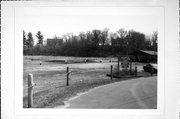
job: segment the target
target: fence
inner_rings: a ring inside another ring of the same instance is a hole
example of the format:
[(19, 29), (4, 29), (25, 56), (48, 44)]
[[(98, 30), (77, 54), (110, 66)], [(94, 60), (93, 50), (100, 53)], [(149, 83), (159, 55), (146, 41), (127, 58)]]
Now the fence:
[[(35, 84), (33, 78), (33, 74), (29, 74), (28, 77), (28, 108), (34, 107), (33, 106), (33, 87), (37, 85)], [(66, 75), (65, 73), (66, 79), (66, 86), (69, 86), (70, 82), (69, 83), (70, 79), (70, 74), (72, 74), (72, 71), (69, 70), (69, 67), (67, 67), (66, 70)], [(113, 75), (114, 77), (113, 71), (113, 67), (111, 64), (110, 69), (110, 80), (113, 80)], [(135, 76), (136, 78), (137, 76), (137, 67), (135, 67), (135, 73), (136, 71)], [(119, 73), (119, 70), (118, 71)]]
[[(28, 108), (34, 107), (33, 106), (33, 87), (37, 85), (35, 84), (33, 78), (33, 74), (29, 73), (31, 74), (28, 74)], [(73, 71), (69, 71), (69, 67), (67, 67), (66, 72), (65, 76), (66, 74), (66, 86), (69, 86), (70, 75), (72, 72)]]

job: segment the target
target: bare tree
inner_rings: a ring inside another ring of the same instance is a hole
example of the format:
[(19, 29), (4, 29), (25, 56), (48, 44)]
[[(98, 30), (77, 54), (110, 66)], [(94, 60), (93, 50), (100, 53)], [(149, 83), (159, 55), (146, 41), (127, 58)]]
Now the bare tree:
[(123, 28), (122, 28), (118, 30), (117, 33), (119, 37), (119, 38), (123, 39), (127, 36), (128, 32)]
[(158, 32), (156, 31), (154, 31), (152, 35), (152, 43), (154, 51), (157, 51), (157, 47), (158, 39)]
[(100, 30), (94, 30), (92, 31), (93, 37), (92, 41), (94, 46), (98, 46), (100, 42), (101, 32)]
[(102, 31), (101, 36), (101, 43), (104, 47), (105, 44), (108, 44), (108, 34), (109, 30), (110, 29), (106, 28)]

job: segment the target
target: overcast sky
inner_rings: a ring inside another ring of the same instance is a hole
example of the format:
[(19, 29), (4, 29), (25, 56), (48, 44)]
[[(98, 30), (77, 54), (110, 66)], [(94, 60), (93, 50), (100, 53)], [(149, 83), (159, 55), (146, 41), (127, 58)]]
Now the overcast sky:
[(31, 32), (32, 32), (34, 36), (37, 32), (37, 31), (41, 31), (44, 36), (45, 40), (47, 38), (51, 38), (55, 35), (59, 36), (60, 37), (64, 34), (68, 33), (72, 33), (76, 35), (80, 32), (85, 32), (94, 29), (98, 29), (102, 30), (105, 28), (109, 28), (110, 32), (116, 32), (118, 29), (123, 28), (127, 30), (133, 29), (148, 35), (153, 33), (153, 31), (157, 31), (160, 27), (160, 18), (163, 10), (155, 7), (119, 7), (115, 8), (109, 7), (93, 7), (95, 8), (89, 7), (70, 7), (42, 8), (33, 8), (29, 7), (31, 8), (25, 8), (23, 21), (24, 21), (24, 29), (26, 33)]

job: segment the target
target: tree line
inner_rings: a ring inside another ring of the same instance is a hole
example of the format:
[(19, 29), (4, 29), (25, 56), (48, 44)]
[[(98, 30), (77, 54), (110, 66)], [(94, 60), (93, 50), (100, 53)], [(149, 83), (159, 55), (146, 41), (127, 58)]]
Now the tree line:
[(130, 30), (128, 31), (122, 28), (117, 31), (118, 32), (112, 33), (114, 32), (109, 32), (109, 28), (107, 28), (103, 30), (95, 29), (91, 31), (84, 32), (80, 32), (77, 36), (72, 33), (68, 33), (60, 37), (55, 36), (51, 39), (47, 39), (46, 44), (42, 43), (45, 41), (43, 34), (39, 31), (37, 32), (35, 36), (38, 40), (38, 41), (35, 45), (33, 35), (30, 31), (27, 35), (23, 29), (23, 54), (26, 55), (43, 55), (64, 56), (69, 56), (90, 57), (102, 57), (111, 56), (122, 55), (126, 55), (134, 51), (139, 49), (142, 50), (150, 50), (157, 51), (157, 46), (158, 32), (154, 31), (151, 37), (147, 37), (144, 33), (138, 32), (134, 30)]

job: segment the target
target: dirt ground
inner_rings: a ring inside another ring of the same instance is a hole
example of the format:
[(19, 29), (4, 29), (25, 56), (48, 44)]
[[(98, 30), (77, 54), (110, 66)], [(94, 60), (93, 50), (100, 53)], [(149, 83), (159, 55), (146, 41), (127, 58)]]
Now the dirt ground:
[[(109, 83), (111, 83), (110, 78), (105, 75), (110, 72), (110, 66), (113, 65), (113, 67), (117, 67), (117, 59), (115, 58), (89, 58), (88, 59), (95, 61), (92, 63), (86, 62), (88, 63), (82, 62), (87, 59), (87, 58), (79, 58), (81, 57), (76, 58), (72, 57), (63, 57), (57, 56), (59, 57), (47, 56), (24, 56), (23, 67), (23, 107), (27, 108), (27, 77), (29, 73), (32, 73), (34, 77), (34, 83), (36, 83), (36, 85), (33, 89), (34, 95), (33, 94), (34, 102), (34, 107), (39, 108), (48, 107), (52, 107), (58, 105), (62, 105), (64, 100), (67, 100), (68, 98), (73, 96), (80, 92), (82, 92), (91, 88), (95, 87), (99, 85), (103, 85)], [(70, 76), (70, 85), (66, 87), (66, 69), (68, 66), (71, 72), (72, 70), (72, 74)], [(77, 63), (71, 62), (67, 63), (63, 62), (46, 62), (51, 60), (56, 60), (83, 61)], [(133, 64), (133, 69), (135, 65), (138, 67), (138, 71), (141, 71), (144, 64), (143, 64), (135, 63), (137, 64)], [(41, 61), (41, 66), (40, 64)]]

